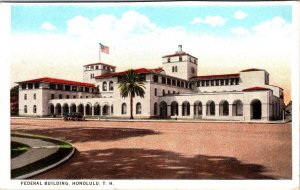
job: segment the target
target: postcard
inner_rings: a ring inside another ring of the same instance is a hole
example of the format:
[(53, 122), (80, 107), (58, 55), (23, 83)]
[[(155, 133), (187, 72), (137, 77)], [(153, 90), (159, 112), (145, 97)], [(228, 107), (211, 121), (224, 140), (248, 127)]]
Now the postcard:
[(4, 142), (2, 169), (3, 180), (0, 184), (0, 188), (11, 189), (294, 189), (299, 187), (299, 33), (298, 2), (125, 2), (69, 3), (1, 3), (4, 24), (2, 52), (7, 56), (2, 58), (5, 73), (1, 82), (4, 87), (1, 103), (3, 125), (1, 131)]

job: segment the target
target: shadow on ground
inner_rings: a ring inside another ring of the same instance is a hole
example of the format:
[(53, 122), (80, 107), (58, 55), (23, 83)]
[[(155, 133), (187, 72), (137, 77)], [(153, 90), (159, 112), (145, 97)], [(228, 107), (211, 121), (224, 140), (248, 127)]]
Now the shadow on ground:
[(107, 149), (105, 150), (97, 150), (80, 152), (76, 152), (73, 158), (59, 167), (35, 177), (37, 179), (110, 179), (275, 179), (270, 176), (263, 175), (265, 168), (260, 165), (243, 163), (235, 158), (231, 157), (197, 155), (193, 157), (187, 157), (174, 152), (160, 150), (140, 149)]
[(60, 138), (68, 141), (72, 143), (84, 142), (93, 141), (111, 141), (123, 139), (133, 137), (138, 137), (142, 136), (159, 134), (158, 132), (151, 130), (147, 129), (125, 128), (103, 128), (99, 127), (95, 128), (89, 128), (85, 127), (83, 128), (63, 128), (41, 129), (21, 129), (11, 131), (13, 132), (18, 132), (27, 133), (46, 136), (57, 138)]

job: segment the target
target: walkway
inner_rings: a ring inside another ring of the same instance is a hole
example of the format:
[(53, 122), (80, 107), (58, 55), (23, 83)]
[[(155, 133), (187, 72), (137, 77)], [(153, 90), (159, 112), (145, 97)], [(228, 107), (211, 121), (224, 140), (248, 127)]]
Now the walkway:
[(28, 145), (30, 148), (29, 150), (19, 156), (12, 159), (11, 162), (11, 170), (23, 167), (30, 164), (47, 157), (54, 153), (58, 151), (58, 146), (53, 143), (44, 141), (40, 139), (36, 139), (20, 137), (11, 137), (11, 141), (13, 141)]

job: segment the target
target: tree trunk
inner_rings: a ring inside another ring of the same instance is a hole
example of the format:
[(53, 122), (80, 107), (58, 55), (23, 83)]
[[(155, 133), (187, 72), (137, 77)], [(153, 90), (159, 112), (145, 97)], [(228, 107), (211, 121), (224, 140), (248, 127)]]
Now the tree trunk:
[(133, 97), (131, 93), (130, 98), (130, 119), (133, 119)]

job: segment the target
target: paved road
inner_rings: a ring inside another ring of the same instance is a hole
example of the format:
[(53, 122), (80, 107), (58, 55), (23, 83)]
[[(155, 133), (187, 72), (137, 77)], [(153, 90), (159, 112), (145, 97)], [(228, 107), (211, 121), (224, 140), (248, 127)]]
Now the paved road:
[(58, 120), (11, 119), (11, 131), (25, 132), (59, 138), (66, 140), (74, 144), (78, 151), (69, 161), (49, 171), (34, 177), (36, 179), (84, 179), (88, 178), (107, 179), (274, 179), (291, 179), (292, 168), (291, 163), (291, 123), (283, 124), (257, 124), (235, 123), (175, 123), (153, 122), (105, 122), (101, 121), (69, 122)]
[(53, 143), (41, 140), (42, 139), (37, 139), (18, 137), (11, 137), (11, 141), (19, 142), (20, 143), (25, 144), (31, 147), (31, 148), (24, 153), (16, 157), (11, 160), (11, 169), (16, 169), (27, 165), (49, 156), (54, 153), (58, 151), (58, 146)]

